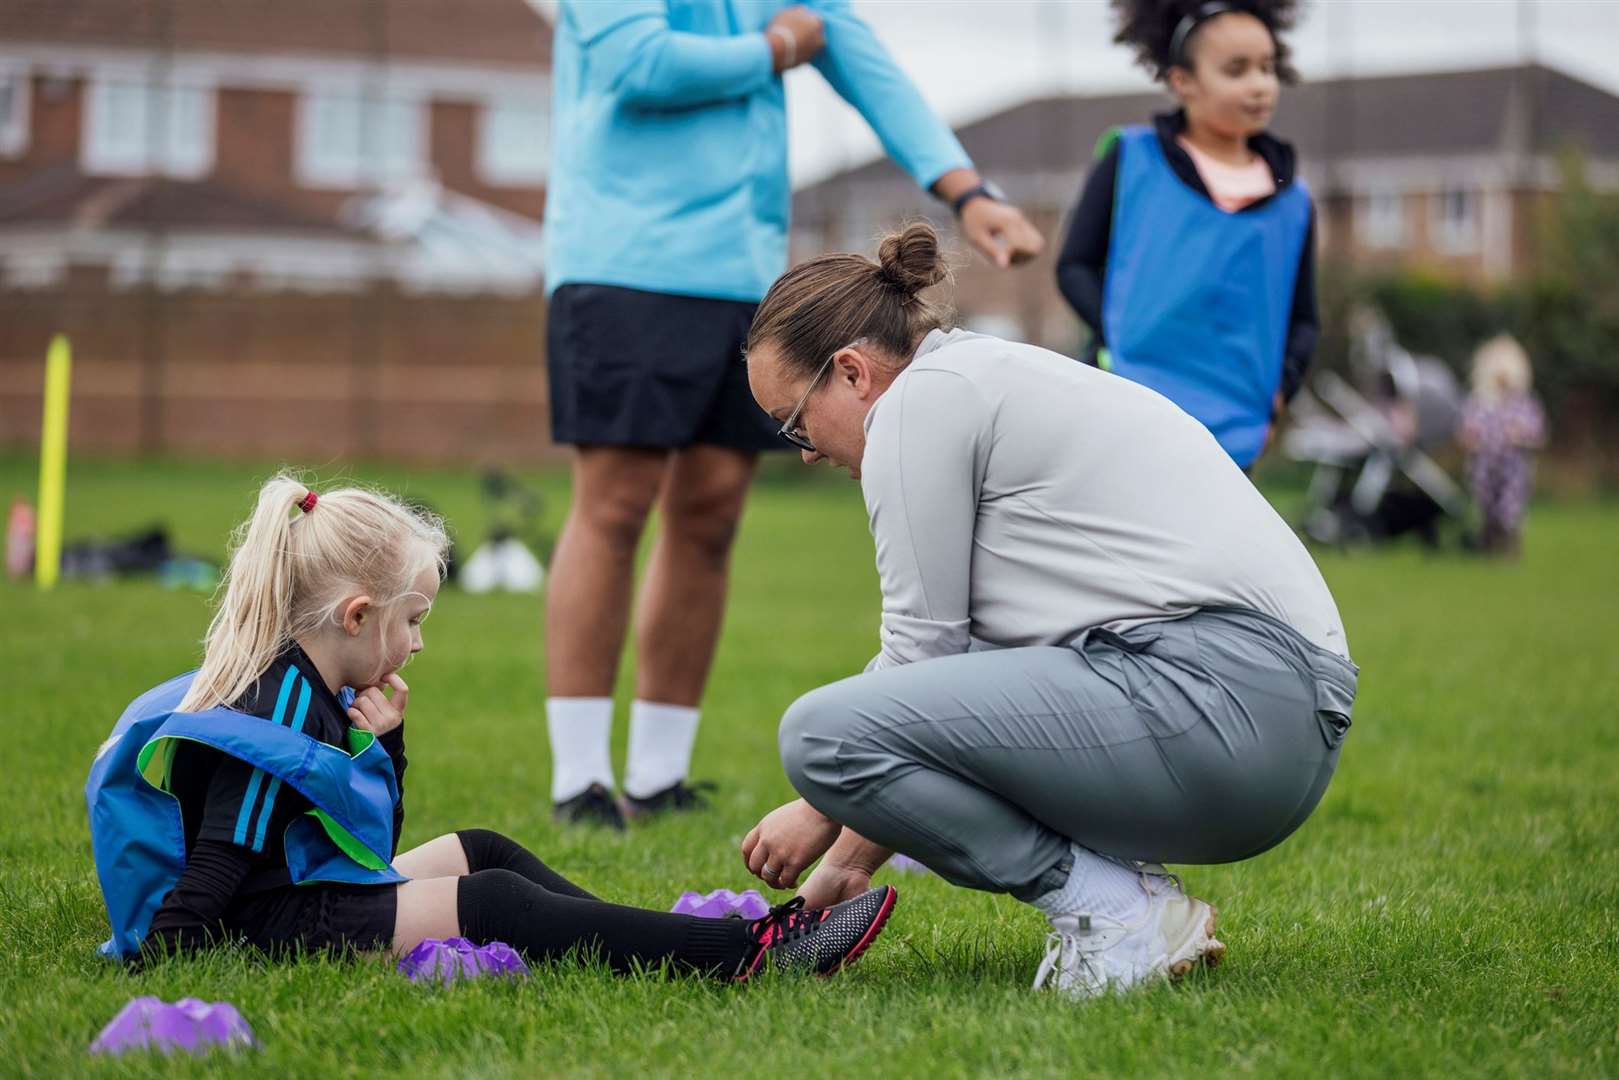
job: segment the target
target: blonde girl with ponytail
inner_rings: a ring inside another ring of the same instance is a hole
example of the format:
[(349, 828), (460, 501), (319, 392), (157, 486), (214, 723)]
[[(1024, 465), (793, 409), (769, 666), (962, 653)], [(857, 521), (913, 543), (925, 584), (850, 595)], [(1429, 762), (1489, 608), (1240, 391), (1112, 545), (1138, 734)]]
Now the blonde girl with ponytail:
[(448, 542), (442, 521), (379, 493), (350, 487), (318, 495), (290, 473), (281, 473), (262, 486), (252, 517), (237, 530), (232, 557), (221, 588), (219, 605), (206, 635), (203, 663), (180, 708), (185, 712), (236, 703), (285, 648), (297, 643), (331, 671), (337, 685), (369, 690), (400, 683), (396, 672), (421, 646), (420, 624), (432, 602), (445, 566)]
[[(877, 888), (823, 917), (787, 904), (752, 922), (704, 919), (609, 904), (567, 880), (519, 844), (492, 831), (472, 829), (449, 833), (399, 855), (405, 772), (404, 720), (410, 691), (398, 671), (423, 645), (421, 625), (437, 595), (449, 545), (442, 520), (385, 494), (355, 487), (318, 491), (287, 472), (263, 484), (252, 517), (239, 528), (199, 670), (145, 694), (130, 707), (92, 769), (91, 829), (116, 940), (131, 925), (137, 955), (188, 950), (234, 939), (272, 953), (308, 950), (410, 950), (425, 939), (464, 936), (478, 943), (505, 941), (538, 962), (598, 948), (616, 970), (670, 964), (717, 977), (745, 978), (769, 957), (777, 966), (829, 972), (869, 946), (894, 904), (893, 889)], [(154, 853), (170, 818), (146, 819), (151, 803), (121, 797), (132, 785), (104, 777), (106, 762), (131, 760), (120, 739), (148, 740), (171, 746), (161, 786), (177, 803), (185, 842), (177, 878)], [(315, 790), (314, 772), (359, 775), (366, 754), (390, 782), (364, 799)], [(311, 813), (343, 853), (311, 869)], [(126, 903), (129, 881), (161, 882), (151, 896)], [(252, 743), (258, 738), (285, 759), (290, 744), (293, 767), (277, 766)], [(209, 728), (231, 728), (233, 741), (216, 739)], [(109, 828), (107, 818), (120, 814), (138, 819)], [(141, 838), (133, 843), (105, 842), (108, 836)], [(108, 848), (113, 871), (100, 866)]]

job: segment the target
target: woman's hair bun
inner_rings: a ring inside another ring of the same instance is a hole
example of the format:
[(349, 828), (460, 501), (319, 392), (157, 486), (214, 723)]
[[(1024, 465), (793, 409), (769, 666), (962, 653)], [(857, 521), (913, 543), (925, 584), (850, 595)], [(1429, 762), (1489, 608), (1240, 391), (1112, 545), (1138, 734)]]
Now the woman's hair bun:
[(938, 235), (930, 223), (918, 221), (907, 224), (883, 237), (878, 248), (878, 275), (885, 285), (908, 296), (914, 296), (924, 289), (944, 281), (949, 275), (948, 267), (941, 255)]

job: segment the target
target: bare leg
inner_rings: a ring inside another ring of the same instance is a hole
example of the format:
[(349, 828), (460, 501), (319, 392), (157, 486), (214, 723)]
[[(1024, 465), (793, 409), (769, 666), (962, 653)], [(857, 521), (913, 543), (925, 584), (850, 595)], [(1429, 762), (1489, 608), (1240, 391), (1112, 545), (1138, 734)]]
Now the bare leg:
[(572, 504), (553, 559), (545, 601), (547, 691), (553, 697), (611, 697), (628, 624), (636, 549), (671, 455), (666, 451), (608, 447), (581, 448), (574, 458)]
[(661, 527), (639, 595), (636, 630), (638, 651), (636, 693), (640, 700), (693, 707), (700, 702), (723, 621), (730, 554), (758, 455), (714, 446), (698, 446), (679, 451), (669, 465), (659, 504)]
[(461, 876), (469, 872), (469, 865), (461, 840), (457, 834), (451, 833), (440, 836), (399, 855), (393, 861), (393, 868), (399, 873), (414, 879)]
[(459, 877), (447, 876), (414, 880), (397, 885), (396, 923), (392, 946), (393, 955), (402, 955), (426, 939), (447, 939), (460, 934), (458, 907)]

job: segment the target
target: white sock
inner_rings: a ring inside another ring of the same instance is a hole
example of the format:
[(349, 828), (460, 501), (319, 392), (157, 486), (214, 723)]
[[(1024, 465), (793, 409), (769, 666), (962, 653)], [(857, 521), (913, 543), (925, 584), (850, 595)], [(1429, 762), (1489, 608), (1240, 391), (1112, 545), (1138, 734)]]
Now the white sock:
[(632, 705), (624, 791), (634, 798), (647, 798), (687, 778), (699, 721), (698, 708), (635, 700)]
[(1140, 873), (1073, 843), (1070, 850), (1074, 865), (1064, 885), (1034, 899), (1032, 904), (1047, 915), (1085, 913), (1106, 916), (1128, 924), (1141, 917), (1147, 911), (1148, 895), (1141, 883)]
[(554, 802), (561, 802), (581, 793), (595, 782), (610, 788), (614, 785), (610, 757), (610, 740), (613, 711), (613, 700), (608, 697), (553, 697), (547, 699), (546, 706), (553, 772), (551, 794)]

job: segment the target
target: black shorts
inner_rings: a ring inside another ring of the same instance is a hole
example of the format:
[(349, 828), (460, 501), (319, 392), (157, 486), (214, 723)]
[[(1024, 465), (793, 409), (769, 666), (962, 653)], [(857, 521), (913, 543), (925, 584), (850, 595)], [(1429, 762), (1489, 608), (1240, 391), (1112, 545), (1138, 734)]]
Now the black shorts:
[(756, 303), (684, 296), (595, 284), (565, 284), (551, 294), (547, 319), (547, 359), (553, 439), (558, 443), (676, 449), (699, 444), (753, 451), (790, 448), (775, 435), (779, 425), (756, 405), (749, 390), (742, 352)]
[(333, 884), (297, 886), (289, 885), (237, 898), (226, 911), (223, 921), (226, 930), (267, 953), (372, 951), (390, 948), (394, 934), (397, 904), (396, 885), (360, 886)]

